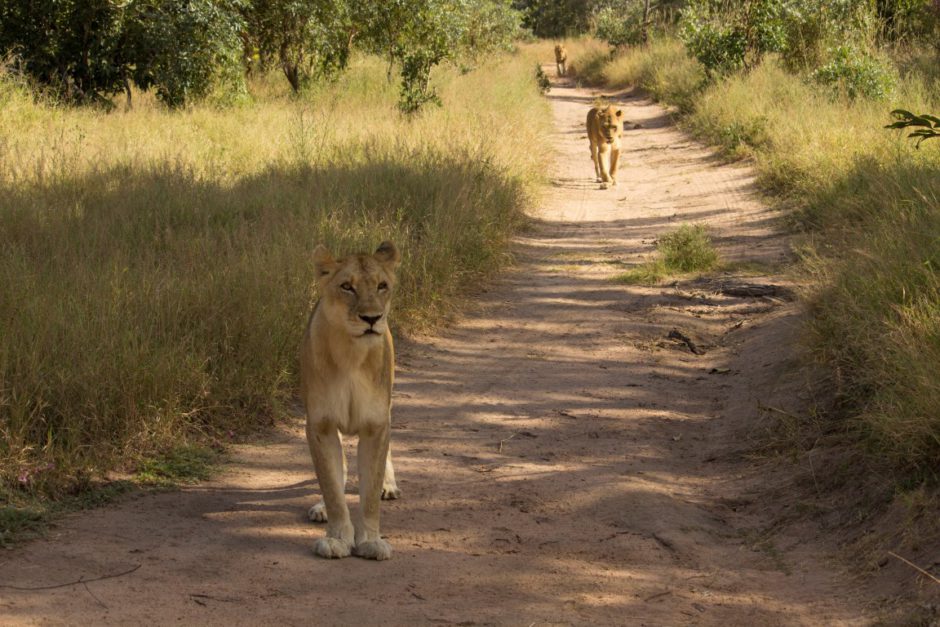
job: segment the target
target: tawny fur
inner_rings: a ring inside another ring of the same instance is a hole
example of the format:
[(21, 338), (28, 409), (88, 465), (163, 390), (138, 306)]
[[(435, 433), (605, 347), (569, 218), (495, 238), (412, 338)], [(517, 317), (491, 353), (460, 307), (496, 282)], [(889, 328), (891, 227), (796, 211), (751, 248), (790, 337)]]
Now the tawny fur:
[(566, 76), (567, 70), (566, 64), (567, 58), (567, 51), (564, 45), (556, 44), (554, 49), (556, 64), (556, 69), (558, 76)]
[[(378, 560), (391, 558), (391, 548), (379, 533), (379, 503), (381, 498), (397, 498), (401, 495), (396, 485), (389, 447), (392, 390), (394, 374), (394, 346), (388, 326), (389, 307), (400, 257), (393, 243), (384, 242), (374, 254), (351, 255), (337, 260), (321, 245), (313, 254), (321, 296), (310, 317), (301, 349), (301, 396), (307, 415), (307, 437), (323, 499), (309, 510), (311, 520), (327, 522), (326, 537), (319, 539), (314, 548), (315, 554), (330, 558), (346, 557), (351, 554)], [(360, 506), (354, 525), (345, 500), (346, 464), (340, 436), (344, 435), (359, 435), (358, 456)]]
[(620, 145), (623, 129), (623, 111), (612, 106), (605, 107), (592, 107), (588, 112), (586, 122), (587, 132), (590, 144), (591, 157), (595, 167), (596, 181), (601, 183), (601, 189), (606, 189), (608, 184), (616, 186), (616, 176), (620, 151)]

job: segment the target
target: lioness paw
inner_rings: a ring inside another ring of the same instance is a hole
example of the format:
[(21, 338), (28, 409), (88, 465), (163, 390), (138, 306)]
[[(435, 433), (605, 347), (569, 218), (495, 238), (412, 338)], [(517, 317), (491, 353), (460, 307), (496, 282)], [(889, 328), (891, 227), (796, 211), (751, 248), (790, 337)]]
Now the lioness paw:
[(351, 552), (351, 547), (349, 543), (341, 539), (328, 537), (324, 537), (319, 539), (314, 547), (315, 554), (321, 557), (332, 559), (342, 558), (350, 556)]
[(311, 522), (328, 522), (325, 503), (321, 500), (321, 501), (312, 506), (308, 511), (308, 517)]
[(381, 499), (386, 500), (395, 500), (401, 498), (401, 490), (396, 486), (389, 486), (387, 487), (383, 487), (381, 495)]
[(362, 542), (356, 545), (353, 551), (355, 555), (366, 559), (383, 560), (391, 559), (392, 554), (392, 550), (390, 545), (384, 540), (379, 539)]

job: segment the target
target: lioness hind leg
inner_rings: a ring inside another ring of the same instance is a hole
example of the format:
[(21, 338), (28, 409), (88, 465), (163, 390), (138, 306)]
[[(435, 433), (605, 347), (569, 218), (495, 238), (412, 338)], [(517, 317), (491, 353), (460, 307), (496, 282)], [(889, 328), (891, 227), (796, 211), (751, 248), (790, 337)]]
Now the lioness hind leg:
[(381, 538), (379, 528), (379, 507), (386, 465), (388, 461), (389, 425), (385, 425), (369, 433), (360, 434), (358, 452), (360, 507), (355, 532), (355, 543), (354, 554), (362, 558), (381, 560), (389, 559), (393, 553), (389, 544)]
[(401, 491), (398, 487), (395, 479), (395, 475), (391, 457), (391, 451), (389, 450), (386, 459), (384, 480), (382, 486), (381, 498), (384, 500), (394, 500), (401, 497)]
[(314, 552), (321, 557), (330, 558), (342, 558), (350, 555), (355, 539), (355, 532), (350, 517), (343, 490), (344, 484), (341, 479), (345, 478), (345, 463), (340, 436), (335, 427), (327, 425), (308, 425), (308, 440), (325, 506), (328, 517), (328, 524), (325, 537), (318, 540), (314, 547)]

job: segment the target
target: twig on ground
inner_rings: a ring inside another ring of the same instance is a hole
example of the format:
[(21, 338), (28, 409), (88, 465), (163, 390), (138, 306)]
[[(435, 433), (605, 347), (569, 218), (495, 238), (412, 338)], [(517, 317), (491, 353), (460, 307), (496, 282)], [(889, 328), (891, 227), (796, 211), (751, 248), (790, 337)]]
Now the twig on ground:
[(498, 450), (499, 454), (503, 451), (504, 443), (514, 438), (514, 437), (518, 434), (514, 433), (508, 437), (504, 439), (500, 440)]
[(657, 598), (663, 597), (672, 593), (671, 589), (661, 592), (645, 598), (643, 602), (648, 602)]
[(926, 570), (920, 567), (908, 560), (894, 553), (895, 552), (887, 551), (888, 555), (892, 556), (915, 569), (923, 575), (931, 579), (936, 583), (940, 584), (940, 580), (935, 576)]
[(65, 583), (45, 586), (37, 586), (33, 587), (27, 586), (19, 586), (7, 584), (0, 584), (0, 588), (13, 589), (13, 590), (28, 591), (47, 590), (65, 587), (119, 577), (132, 573), (141, 568), (142, 564), (137, 565), (125, 571), (117, 573), (105, 575), (89, 579), (85, 579), (81, 577), (77, 580)]

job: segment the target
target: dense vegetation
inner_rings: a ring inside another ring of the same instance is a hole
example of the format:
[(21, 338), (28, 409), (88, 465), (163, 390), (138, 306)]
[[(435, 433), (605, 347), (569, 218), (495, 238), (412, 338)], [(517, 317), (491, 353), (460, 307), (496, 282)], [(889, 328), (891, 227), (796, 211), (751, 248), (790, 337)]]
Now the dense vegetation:
[(255, 73), (247, 82), (247, 100), (235, 107), (191, 106), (184, 110), (167, 109), (156, 94), (135, 92), (131, 111), (62, 105), (58, 99), (37, 97), (21, 73), (0, 73), (0, 497), (12, 501), (31, 494), (63, 494), (114, 468), (147, 469), (147, 459), (193, 442), (219, 442), (267, 423), (294, 391), (296, 352), (313, 296), (311, 250), (321, 241), (337, 252), (374, 248), (385, 237), (396, 241), (405, 255), (394, 319), (400, 330), (423, 329), (449, 315), (461, 294), (505, 263), (507, 238), (520, 226), (543, 167), (539, 150), (520, 151), (504, 141), (508, 132), (531, 147), (545, 141), (542, 128), (529, 122), (546, 114), (531, 72), (535, 59), (522, 54), (491, 57), (485, 67), (468, 72), (456, 67), (442, 68), (434, 76), (442, 105), (408, 117), (397, 112), (398, 90), (386, 80), (387, 60), (354, 52), (343, 75), (294, 95), (279, 73)]
[(674, 105), (688, 130), (724, 148), (729, 156), (748, 156), (756, 162), (764, 186), (793, 207), (794, 224), (805, 234), (799, 252), (815, 286), (811, 299), (809, 347), (832, 374), (821, 386), (836, 391), (838, 421), (862, 439), (872, 457), (892, 466), (905, 485), (937, 482), (940, 451), (940, 158), (935, 138), (940, 107), (940, 4), (927, 0), (860, 2), (833, 0), (748, 1), (692, 0), (678, 19), (662, 16), (651, 46), (627, 48), (612, 56), (608, 45), (586, 41), (572, 62), (581, 79), (615, 87), (638, 84), (656, 97)]
[(354, 48), (378, 54), (396, 66), (401, 76), (400, 108), (411, 113), (427, 102), (438, 102), (430, 80), (431, 69), (446, 60), (473, 60), (476, 56), (509, 46), (519, 33), (520, 14), (502, 0), (175, 0), (8, 0), (0, 5), (0, 58), (12, 56), (12, 69), (63, 101), (111, 105), (110, 96), (123, 91), (131, 99), (131, 86), (153, 90), (166, 105), (179, 107), (213, 94), (219, 99), (234, 100), (244, 96), (246, 70), (261, 72), (274, 67), (280, 69), (296, 93), (317, 80), (334, 78), (347, 67)]

